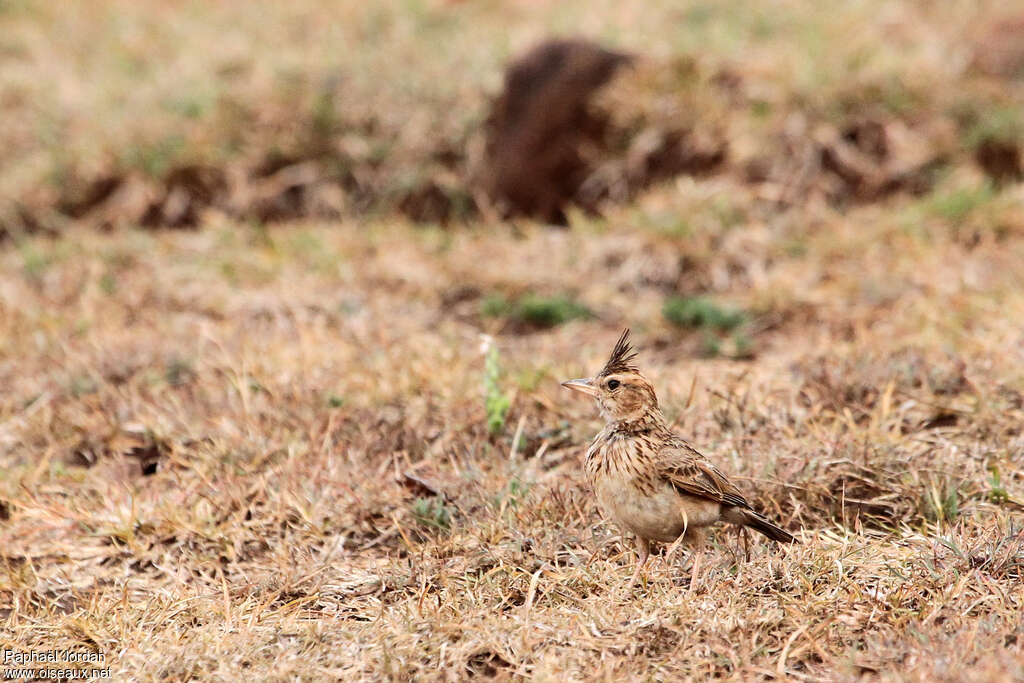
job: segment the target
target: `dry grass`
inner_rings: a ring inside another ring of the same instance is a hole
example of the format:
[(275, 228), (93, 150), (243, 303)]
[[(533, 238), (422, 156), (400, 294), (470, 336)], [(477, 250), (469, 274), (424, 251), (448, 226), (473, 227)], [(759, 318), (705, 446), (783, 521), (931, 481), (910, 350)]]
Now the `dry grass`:
[[(989, 25), (1013, 9), (1001, 2), (860, 2), (834, 7), (804, 0), (768, 4), (680, 2), (471, 2), (341, 3), (324, 0), (200, 4), (103, 0), (67, 8), (44, 0), (7, 0), (0, 5), (0, 111), (7, 125), (0, 128), (5, 164), (0, 173), (0, 235), (36, 231), (59, 232), (79, 218), (98, 224), (194, 225), (209, 211), (260, 221), (297, 217), (357, 217), (396, 210), (423, 222), (473, 218), (480, 192), (473, 179), (489, 97), (498, 92), (506, 62), (548, 35), (581, 34), (647, 58), (654, 67), (610, 97), (618, 145), (635, 140), (630, 134), (695, 132), (695, 150), (727, 154), (727, 163), (715, 170), (768, 181), (760, 193), (787, 201), (805, 201), (822, 146), (839, 176), (820, 189), (836, 201), (930, 183), (929, 172), (968, 163), (980, 152), (995, 178), (1007, 173), (1005, 155), (1024, 148), (1024, 91), (1019, 80), (991, 78), (974, 68), (974, 47)], [(891, 138), (880, 169), (872, 155), (877, 126), (886, 126)], [(658, 135), (641, 137), (640, 149), (657, 143)]]
[[(196, 232), (96, 231), (68, 226), (60, 237), (23, 236), (0, 249), (0, 650), (96, 649), (121, 679), (461, 679), (473, 675), (551, 679), (704, 678), (842, 680), (1021, 680), (1024, 669), (1024, 184), (993, 187), (976, 167), (952, 168), (923, 196), (895, 195), (843, 211), (824, 201), (782, 208), (731, 174), (661, 185), (599, 220), (572, 214), (570, 231), (479, 224), (444, 230), (386, 218), (264, 227), (209, 216)], [(501, 58), (533, 41), (544, 27), (576, 28), (627, 44), (648, 35), (652, 53), (690, 52), (704, 45), (711, 60), (759, 67), (764, 102), (840, 100), (838, 75), (859, 73), (870, 83), (907, 73), (943, 107), (949, 90), (933, 91), (957, 62), (917, 34), (953, 36), (955, 23), (998, 6), (861, 3), (840, 11), (784, 2), (777, 11), (706, 10), (670, 36), (662, 30), (675, 3), (656, 3), (648, 13), (513, 4), (484, 22), (494, 3), (457, 5), (435, 29), (447, 37), (472, 24), (482, 33), (438, 45), (417, 90), (403, 90), (407, 63), (382, 58), (387, 50), (418, 56), (415, 30), (442, 5), (376, 11), (349, 3), (293, 2), (275, 12), (328, 16), (273, 53), (252, 48), (281, 34), (227, 3), (199, 14), (141, 12), (135, 3), (105, 3), (108, 26), (39, 2), (0, 2), (0, 51), (39, 50), (31, 70), (4, 72), (7, 107), (59, 97), (81, 106), (62, 145), (4, 130), (6, 148), (22, 162), (2, 170), (3, 189), (21, 192), (60, 146), (76, 164), (103, 163), (123, 131), (158, 139), (181, 123), (156, 116), (134, 126), (176, 72), (198, 92), (208, 73), (245, 74), (238, 98), (283, 106), (269, 76), (280, 65), (316, 75), (332, 53), (390, 104), (436, 92), (439, 109), (476, 96), (429, 74), (480, 58), (477, 84), (492, 85)], [(557, 381), (596, 370), (623, 327), (630, 325), (669, 418), (764, 509), (804, 540), (791, 549), (754, 541), (749, 560), (729, 529), (718, 530), (692, 593), (689, 564), (654, 561), (632, 596), (619, 591), (633, 569), (630, 547), (601, 516), (582, 481), (581, 456), (600, 423), (592, 406), (564, 392)], [(360, 53), (326, 50), (374, 20), (391, 40)], [(154, 70), (136, 105), (114, 106), (138, 79), (118, 71), (121, 58)], [(58, 46), (41, 47), (39, 16), (75, 30)], [(247, 65), (241, 72), (206, 70), (236, 49)], [(484, 334), (499, 354), (486, 400)], [(222, 124), (198, 117), (194, 150), (210, 150), (202, 135)], [(736, 146), (758, 134), (738, 119), (727, 133)], [(26, 100), (11, 99), (12, 74), (22, 74)], [(892, 21), (889, 33), (842, 29)], [(127, 55), (103, 48), (121, 30)], [(111, 91), (75, 79), (93, 70)], [(140, 29), (162, 25), (165, 44)]]
[[(198, 233), (73, 233), (57, 241), (31, 240), (3, 252), (0, 419), (4, 647), (34, 649), (62, 646), (103, 650), (122, 675), (140, 678), (230, 678), (243, 669), (258, 677), (463, 677), (475, 672), (540, 677), (702, 676), (846, 678), (873, 672), (887, 678), (1009, 680), (1022, 675), (1024, 538), (1017, 501), (1024, 497), (1022, 418), (1024, 232), (1017, 195), (998, 195), (1008, 229), (962, 245), (945, 219), (904, 222), (911, 205), (819, 216), (813, 221), (775, 220), (688, 239), (636, 228), (636, 213), (687, 206), (707, 187), (686, 185), (661, 191), (607, 225), (579, 223), (572, 232), (432, 231), (392, 224), (252, 230), (224, 224)], [(653, 564), (646, 583), (626, 600), (617, 594), (633, 559), (581, 484), (580, 455), (598, 423), (591, 407), (563, 394), (555, 381), (597, 368), (620, 327), (632, 325), (669, 414), (720, 466), (737, 475), (759, 504), (802, 534), (804, 545), (784, 552), (758, 542), (748, 563), (733, 535), (721, 532), (695, 593), (688, 593), (688, 566)], [(748, 311), (754, 361), (701, 359), (699, 331), (680, 330), (661, 319), (661, 302), (679, 282), (706, 282), (712, 297)], [(502, 322), (479, 312), (488, 293), (528, 291), (571, 294), (600, 316), (535, 333), (502, 334)], [(514, 395), (508, 420), (492, 438), (484, 409), (480, 332), (494, 332), (501, 363), (500, 389)]]

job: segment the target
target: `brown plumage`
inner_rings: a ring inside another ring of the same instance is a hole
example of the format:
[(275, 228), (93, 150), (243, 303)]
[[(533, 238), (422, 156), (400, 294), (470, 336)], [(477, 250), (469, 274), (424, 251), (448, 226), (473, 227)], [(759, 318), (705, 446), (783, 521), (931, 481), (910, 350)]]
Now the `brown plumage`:
[(563, 382), (563, 386), (595, 397), (606, 424), (588, 449), (585, 466), (587, 477), (605, 514), (636, 537), (639, 562), (630, 584), (634, 582), (649, 554), (650, 542), (683, 543), (699, 549), (703, 539), (703, 528), (720, 521), (724, 521), (752, 528), (777, 542), (796, 543), (795, 537), (753, 509), (737, 487), (717, 468), (671, 429), (661, 411), (654, 388), (632, 363), (637, 354), (631, 348), (627, 329), (619, 339), (603, 369), (596, 377)]

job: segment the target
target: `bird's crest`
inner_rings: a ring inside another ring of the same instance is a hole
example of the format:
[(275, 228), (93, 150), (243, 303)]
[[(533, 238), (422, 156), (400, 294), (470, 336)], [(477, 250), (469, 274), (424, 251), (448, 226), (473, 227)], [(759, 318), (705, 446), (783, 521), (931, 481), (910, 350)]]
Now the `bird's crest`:
[(629, 339), (630, 330), (626, 328), (618, 340), (608, 360), (600, 373), (600, 376), (605, 376), (617, 373), (628, 372), (638, 372), (638, 369), (631, 362), (638, 354), (632, 349)]

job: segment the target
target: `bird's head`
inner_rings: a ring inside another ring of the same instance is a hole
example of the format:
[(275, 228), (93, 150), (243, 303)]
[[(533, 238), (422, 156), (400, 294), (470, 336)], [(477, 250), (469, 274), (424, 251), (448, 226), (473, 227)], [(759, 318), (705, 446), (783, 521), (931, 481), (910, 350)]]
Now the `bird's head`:
[(603, 369), (595, 377), (569, 380), (561, 383), (564, 387), (593, 396), (596, 400), (603, 416), (609, 422), (633, 423), (660, 415), (660, 411), (656, 394), (652, 385), (632, 363), (636, 355), (629, 342), (629, 329), (623, 332)]

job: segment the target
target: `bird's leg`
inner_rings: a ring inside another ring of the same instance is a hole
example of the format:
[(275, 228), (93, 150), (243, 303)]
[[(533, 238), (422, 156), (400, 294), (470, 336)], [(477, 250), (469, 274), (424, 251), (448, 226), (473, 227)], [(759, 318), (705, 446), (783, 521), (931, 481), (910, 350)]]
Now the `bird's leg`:
[[(745, 561), (749, 563), (750, 559), (749, 542), (749, 538), (746, 527), (742, 525), (735, 525), (735, 528), (737, 535), (739, 541), (740, 539), (743, 552), (743, 557)], [(740, 561), (737, 549), (733, 547), (730, 551), (737, 565)]]
[(645, 539), (637, 536), (636, 541), (636, 545), (638, 554), (638, 558), (635, 570), (625, 589), (627, 593), (631, 590), (639, 577), (644, 566), (649, 556), (650, 551), (649, 542)]
[(703, 553), (701, 549), (693, 549), (693, 557), (689, 590), (690, 593), (695, 592), (701, 559)]
[(689, 591), (694, 592), (696, 588), (705, 541), (705, 535), (701, 529), (693, 529), (690, 536), (687, 540), (687, 544), (691, 549), (692, 559), (691, 576)]

